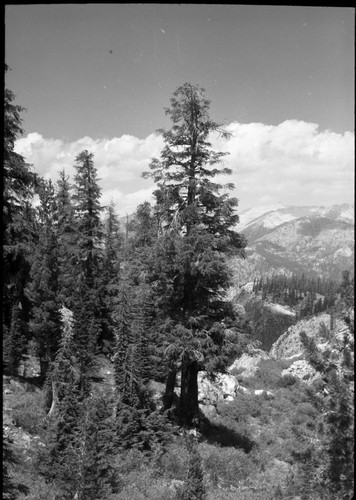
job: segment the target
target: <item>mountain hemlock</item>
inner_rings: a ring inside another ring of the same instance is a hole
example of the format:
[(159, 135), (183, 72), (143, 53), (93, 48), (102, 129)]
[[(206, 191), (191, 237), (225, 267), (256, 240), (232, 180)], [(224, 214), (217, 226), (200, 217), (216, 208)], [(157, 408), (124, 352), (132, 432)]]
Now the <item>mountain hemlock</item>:
[[(171, 130), (158, 130), (164, 140), (165, 145), (159, 158), (154, 158), (150, 165), (150, 172), (143, 173), (145, 177), (151, 177), (157, 185), (155, 210), (158, 218), (159, 230), (157, 247), (160, 247), (160, 258), (164, 259), (167, 271), (158, 280), (164, 280), (166, 293), (169, 298), (165, 314), (172, 319), (171, 336), (176, 339), (166, 352), (180, 358), (181, 388), (179, 411), (181, 420), (190, 424), (199, 417), (197, 380), (198, 372), (208, 361), (210, 351), (219, 346), (211, 331), (215, 322), (224, 318), (224, 294), (230, 282), (226, 256), (232, 252), (243, 257), (246, 244), (244, 237), (233, 230), (240, 219), (236, 213), (237, 199), (229, 197), (225, 190), (232, 189), (232, 184), (221, 185), (213, 179), (218, 175), (232, 173), (229, 169), (220, 165), (226, 153), (213, 151), (209, 138), (215, 132), (228, 139), (228, 134), (219, 123), (214, 122), (209, 115), (210, 102), (206, 99), (203, 88), (186, 83), (175, 91), (166, 112), (172, 122)], [(174, 375), (166, 380), (171, 384), (174, 379)], [(167, 386), (167, 392), (171, 394), (171, 388)], [(172, 404), (169, 397), (166, 404)], [(162, 245), (167, 248), (162, 253)]]
[[(23, 339), (29, 340), (27, 324), (30, 318), (31, 303), (25, 290), (30, 280), (30, 259), (32, 241), (34, 237), (33, 228), (33, 214), (32, 201), (37, 177), (33, 173), (29, 164), (25, 162), (24, 157), (14, 151), (15, 141), (23, 134), (21, 114), (25, 109), (21, 106), (14, 104), (15, 97), (12, 91), (5, 88), (4, 95), (4, 137), (3, 160), (3, 196), (2, 200), (3, 210), (2, 228), (3, 246), (3, 258), (2, 275), (3, 293), (2, 322), (4, 334), (3, 354), (5, 363), (11, 368), (14, 376), (17, 372), (18, 366), (20, 360), (16, 351), (24, 349)], [(10, 70), (5, 63), (5, 71)]]

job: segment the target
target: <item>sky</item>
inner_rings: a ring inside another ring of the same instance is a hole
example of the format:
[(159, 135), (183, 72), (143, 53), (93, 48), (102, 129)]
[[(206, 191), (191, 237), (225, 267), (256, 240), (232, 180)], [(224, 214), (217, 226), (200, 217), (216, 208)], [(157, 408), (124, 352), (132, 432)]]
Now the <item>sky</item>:
[(59, 171), (64, 170), (72, 179), (76, 155), (85, 149), (93, 153), (102, 192), (102, 204), (114, 201), (120, 215), (133, 212), (139, 203), (152, 200), (153, 182), (141, 176), (153, 157), (159, 157), (164, 141), (154, 132), (159, 128), (169, 128), (171, 124), (164, 112), (174, 91), (186, 81), (203, 87), (209, 100), (211, 119), (223, 123), (232, 136), (228, 141), (212, 136), (213, 149), (230, 153), (223, 162), (233, 171), (224, 181), (235, 183), (235, 189), (230, 193), (239, 199), (238, 213), (257, 206), (296, 205), (327, 205), (354, 202), (354, 81), (355, 9), (343, 7), (318, 7), (191, 4), (33, 4), (35, 5), (5, 5), (5, 61), (10, 68), (5, 77), (5, 84), (16, 96), (15, 103), (27, 109), (22, 115), (24, 134), (16, 143), (16, 151), (22, 154), (35, 171), (47, 179), (57, 180)]

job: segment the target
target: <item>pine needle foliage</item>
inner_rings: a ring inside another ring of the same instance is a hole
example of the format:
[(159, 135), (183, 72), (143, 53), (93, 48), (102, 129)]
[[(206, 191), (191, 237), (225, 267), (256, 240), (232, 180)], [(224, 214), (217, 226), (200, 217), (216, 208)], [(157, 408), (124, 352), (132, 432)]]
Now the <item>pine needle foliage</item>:
[(301, 332), (301, 339), (306, 351), (309, 360), (313, 367), (323, 375), (323, 380), (327, 383), (326, 388), (328, 396), (324, 401), (324, 424), (323, 451), (327, 458), (324, 468), (324, 480), (332, 494), (340, 494), (349, 496), (353, 490), (354, 482), (354, 412), (353, 389), (354, 382), (353, 343), (354, 328), (349, 298), (352, 294), (350, 281), (344, 273), (344, 278), (341, 299), (338, 304), (339, 315), (344, 314), (345, 328), (347, 325), (349, 330), (345, 332), (342, 340), (336, 336), (334, 331), (329, 332), (328, 341), (332, 349), (341, 353), (338, 363), (329, 359), (327, 352), (321, 352), (314, 339), (307, 336), (305, 332)]
[[(10, 89), (4, 89), (4, 124), (3, 173), (2, 177), (3, 185), (2, 201), (3, 211), (2, 225), (3, 257), (2, 276), (3, 292), (2, 315), (4, 329), (9, 336), (13, 333), (17, 335), (17, 328), (12, 320), (15, 308), (21, 308), (22, 319), (27, 322), (30, 316), (31, 304), (26, 292), (26, 287), (30, 280), (30, 257), (32, 250), (32, 243), (34, 239), (33, 222), (33, 210), (31, 204), (36, 177), (32, 172), (30, 165), (26, 163), (23, 157), (14, 151), (15, 141), (23, 134), (21, 114), (25, 109), (14, 103), (16, 97)], [(6, 350), (8, 345), (13, 352), (8, 354), (12, 359), (12, 369), (16, 374), (18, 357), (14, 353), (14, 340), (7, 338), (8, 342), (4, 346), (4, 357), (8, 356)], [(5, 63), (5, 71), (10, 70)]]
[(186, 439), (186, 447), (188, 451), (188, 462), (186, 470), (186, 476), (184, 484), (178, 493), (179, 500), (206, 500), (207, 496), (204, 481), (204, 473), (202, 464), (202, 460), (198, 451), (197, 444), (193, 436), (187, 434)]
[(45, 379), (49, 367), (54, 358), (58, 348), (61, 334), (61, 324), (59, 286), (59, 258), (57, 233), (55, 225), (55, 218), (56, 208), (54, 187), (51, 182), (42, 180), (38, 183), (37, 190), (40, 200), (40, 204), (36, 211), (37, 219), (37, 234), (38, 239), (32, 257), (31, 276), (32, 280), (28, 288), (31, 295), (33, 306), (31, 328), (36, 344), (41, 367), (41, 377)]
[(71, 196), (71, 186), (68, 178), (64, 170), (59, 173), (59, 177), (56, 188), (56, 220), (58, 247), (59, 273), (60, 300), (65, 307), (72, 308), (74, 304), (74, 299), (73, 295), (76, 288), (77, 281), (78, 261), (77, 236), (74, 206)]
[[(158, 130), (165, 144), (159, 158), (153, 158), (149, 166), (151, 171), (142, 173), (144, 177), (151, 177), (157, 185), (155, 212), (158, 229), (158, 237), (154, 249), (155, 254), (152, 277), (155, 281), (155, 288), (159, 297), (162, 317), (171, 319), (172, 326), (170, 334), (181, 354), (182, 385), (180, 406), (182, 419), (190, 423), (197, 414), (197, 373), (203, 368), (202, 359), (209, 359), (209, 351), (203, 347), (213, 341), (212, 337), (208, 340), (210, 329), (215, 322), (224, 319), (225, 292), (230, 283), (230, 273), (227, 264), (227, 255), (237, 255), (244, 258), (245, 238), (234, 230), (239, 218), (236, 213), (237, 199), (230, 197), (228, 191), (234, 186), (230, 183), (222, 184), (215, 182), (214, 178), (218, 175), (232, 173), (229, 169), (220, 164), (227, 153), (214, 151), (210, 140), (211, 134), (218, 134), (227, 139), (229, 135), (220, 124), (211, 119), (209, 113), (210, 102), (205, 96), (205, 90), (187, 82), (174, 92), (170, 107), (164, 110), (171, 119), (172, 125), (170, 130)], [(172, 379), (169, 373), (167, 381)], [(179, 337), (179, 330), (184, 334)]]

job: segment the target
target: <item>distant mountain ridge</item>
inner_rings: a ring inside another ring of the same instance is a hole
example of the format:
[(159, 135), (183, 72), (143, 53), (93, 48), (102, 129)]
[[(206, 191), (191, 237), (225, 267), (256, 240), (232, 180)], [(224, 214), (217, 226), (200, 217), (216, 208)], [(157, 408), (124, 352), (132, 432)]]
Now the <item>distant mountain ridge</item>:
[(322, 206), (286, 206), (279, 204), (273, 206), (257, 207), (243, 211), (240, 215), (240, 222), (238, 226), (239, 231), (245, 232), (244, 230), (255, 224), (261, 225), (267, 229), (273, 228), (283, 223), (297, 218), (310, 216), (313, 217), (317, 216), (340, 220), (354, 224), (354, 206), (350, 204), (333, 205), (328, 207)]
[(243, 233), (248, 240), (247, 257), (245, 261), (237, 260), (233, 262), (233, 266), (237, 281), (241, 284), (245, 283), (263, 275), (270, 275), (276, 272), (289, 275), (305, 273), (306, 275), (319, 276), (326, 278), (340, 279), (343, 270), (354, 271), (354, 206), (349, 204), (326, 206), (294, 206), (286, 207), (279, 205), (272, 207), (257, 207), (246, 211), (241, 214), (237, 230)]

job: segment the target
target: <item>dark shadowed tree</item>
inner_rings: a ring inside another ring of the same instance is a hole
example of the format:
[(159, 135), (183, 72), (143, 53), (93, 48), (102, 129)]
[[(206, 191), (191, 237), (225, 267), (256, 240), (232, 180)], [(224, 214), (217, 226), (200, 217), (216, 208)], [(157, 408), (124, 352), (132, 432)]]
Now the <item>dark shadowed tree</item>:
[(60, 300), (65, 307), (72, 308), (74, 301), (74, 292), (76, 284), (76, 271), (78, 258), (77, 255), (77, 239), (75, 215), (73, 202), (71, 196), (71, 186), (68, 177), (63, 169), (59, 174), (59, 179), (57, 180), (56, 201), (56, 218), (59, 262), (59, 276)]
[(40, 203), (36, 210), (36, 226), (37, 240), (32, 257), (31, 276), (32, 280), (29, 289), (33, 305), (31, 327), (36, 345), (41, 368), (41, 377), (45, 378), (51, 363), (54, 359), (58, 348), (61, 335), (61, 317), (60, 310), (61, 306), (59, 288), (59, 253), (56, 222), (56, 208), (54, 187), (50, 181), (41, 180), (38, 184), (37, 191)]
[[(5, 344), (3, 353), (5, 361), (7, 357), (7, 347), (15, 346), (12, 338), (11, 333), (19, 334), (16, 326), (12, 324), (12, 318), (17, 321), (29, 322), (31, 304), (26, 292), (26, 287), (30, 279), (30, 258), (34, 236), (33, 231), (33, 211), (32, 206), (33, 190), (36, 178), (30, 169), (30, 165), (26, 163), (23, 157), (14, 151), (15, 141), (23, 134), (21, 114), (25, 109), (20, 106), (14, 104), (15, 96), (9, 89), (4, 90), (4, 136), (3, 159), (3, 173), (2, 177), (3, 185), (2, 197), (3, 213), (2, 231), (3, 245), (3, 264), (1, 268), (2, 272), (3, 298), (2, 312)], [(12, 367), (16, 373), (18, 360), (15, 355), (12, 359)], [(6, 72), (9, 68), (5, 66)]]
[(73, 201), (75, 212), (77, 238), (78, 264), (80, 275), (86, 285), (91, 289), (95, 288), (100, 274), (100, 265), (102, 258), (101, 244), (103, 237), (103, 230), (100, 215), (103, 209), (100, 204), (101, 190), (98, 183), (97, 171), (94, 164), (93, 157), (94, 155), (85, 150), (78, 155), (75, 160), (75, 165), (76, 173), (74, 178), (73, 193)]

